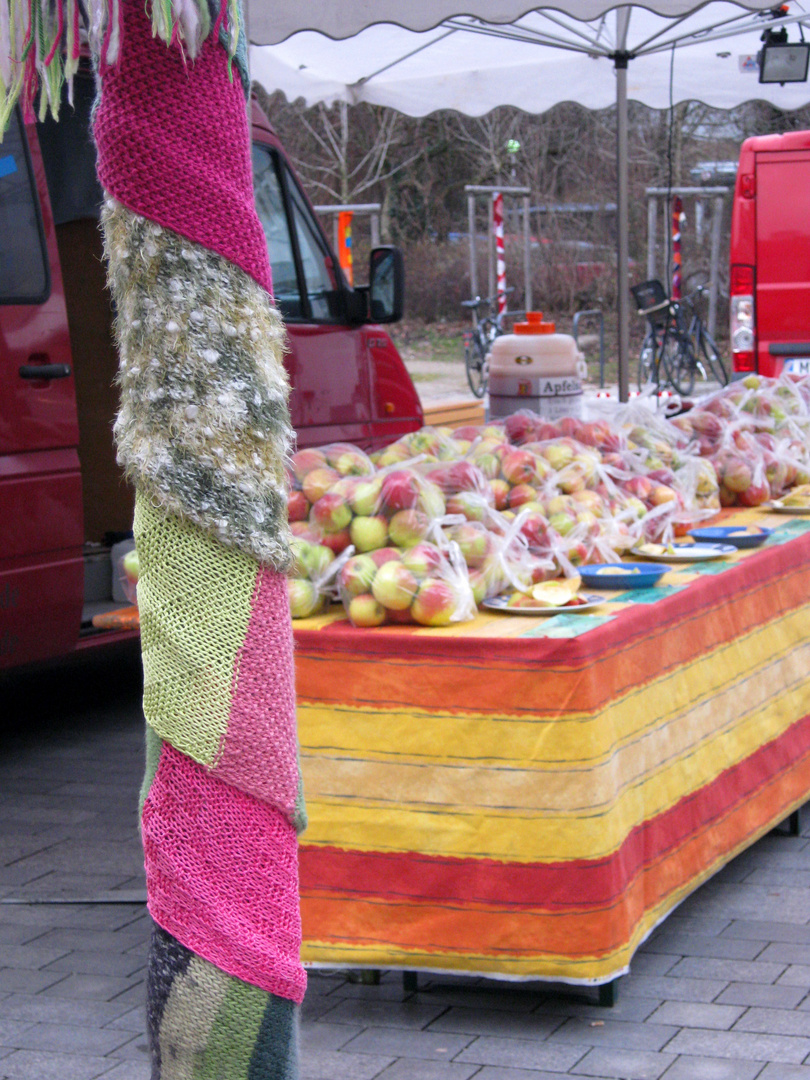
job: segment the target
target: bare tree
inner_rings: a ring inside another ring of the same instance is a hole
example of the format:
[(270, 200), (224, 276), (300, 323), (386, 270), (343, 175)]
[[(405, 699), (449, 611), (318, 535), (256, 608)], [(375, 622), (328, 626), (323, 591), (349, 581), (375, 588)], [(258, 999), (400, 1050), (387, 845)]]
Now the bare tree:
[(337, 203), (368, 201), (372, 193), (379, 193), (380, 186), (397, 173), (408, 168), (419, 152), (402, 152), (407, 136), (407, 118), (391, 109), (366, 105), (351, 107), (343, 100), (330, 107), (320, 104), (308, 109), (300, 100), (289, 105), (279, 93), (269, 97), (257, 84), (257, 95), (279, 131), (285, 145), (310, 192), (318, 198)]

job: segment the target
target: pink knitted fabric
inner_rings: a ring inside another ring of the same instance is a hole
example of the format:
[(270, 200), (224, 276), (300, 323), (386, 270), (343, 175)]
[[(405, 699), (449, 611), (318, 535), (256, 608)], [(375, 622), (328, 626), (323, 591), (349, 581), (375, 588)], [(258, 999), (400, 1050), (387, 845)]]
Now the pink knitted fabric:
[(286, 576), (266, 567), (259, 567), (247, 632), (236, 659), (228, 728), (213, 770), (218, 778), (282, 809), (290, 821), (294, 818), (299, 780), (298, 776), (292, 629), (286, 614), (289, 605)]
[(299, 959), (301, 931), (298, 895), (297, 840), (295, 829), (280, 812), (214, 778), (203, 768), (164, 742), (159, 763), (141, 814), (150, 913), (157, 923), (193, 951), (235, 977), (274, 994), (301, 1003), (306, 987), (306, 975)]
[[(180, 50), (153, 37), (141, 0), (123, 0), (123, 40), (117, 65), (102, 68), (102, 91), (94, 119), (94, 134), (98, 150), (98, 173), (103, 187), (127, 208), (212, 250), (237, 264), (269, 292), (273, 290), (266, 241), (254, 204), (248, 116), (243, 88), (237, 73), (229, 80), (227, 53), (217, 41), (207, 39), (195, 61), (185, 60)], [(189, 78), (192, 62), (195, 78)]]

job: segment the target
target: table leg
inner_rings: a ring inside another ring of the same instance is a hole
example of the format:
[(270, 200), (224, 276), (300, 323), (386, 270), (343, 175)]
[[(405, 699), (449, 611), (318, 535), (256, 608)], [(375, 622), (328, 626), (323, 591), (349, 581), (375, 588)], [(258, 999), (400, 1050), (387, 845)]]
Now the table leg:
[(403, 971), (403, 990), (406, 992), (416, 992), (418, 989), (418, 972), (414, 971)]
[(600, 1007), (612, 1007), (616, 1001), (617, 980), (615, 979), (607, 983), (602, 984), (598, 987), (599, 993), (599, 997), (598, 1002)]
[(800, 810), (796, 809), (785, 820), (775, 827), (774, 831), (782, 835), (795, 836), (799, 836), (801, 827), (800, 822)]
[(378, 985), (380, 982), (380, 978), (381, 974), (379, 969), (361, 969), (359, 982), (364, 985)]

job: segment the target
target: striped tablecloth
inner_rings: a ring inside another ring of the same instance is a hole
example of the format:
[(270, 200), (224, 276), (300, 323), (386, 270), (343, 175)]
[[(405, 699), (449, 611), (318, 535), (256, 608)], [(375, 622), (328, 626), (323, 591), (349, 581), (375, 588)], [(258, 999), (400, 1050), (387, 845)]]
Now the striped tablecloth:
[(309, 825), (301, 844), (303, 959), (313, 965), (466, 971), (504, 977), (603, 983), (626, 971), (637, 946), (680, 901), (734, 856), (810, 798), (810, 520), (737, 510), (724, 523), (759, 523), (776, 529), (765, 545), (718, 562), (674, 566), (653, 590), (604, 594), (606, 603), (591, 614), (528, 618), (489, 613), (451, 629), (351, 628), (340, 611), (295, 624), (298, 718)]

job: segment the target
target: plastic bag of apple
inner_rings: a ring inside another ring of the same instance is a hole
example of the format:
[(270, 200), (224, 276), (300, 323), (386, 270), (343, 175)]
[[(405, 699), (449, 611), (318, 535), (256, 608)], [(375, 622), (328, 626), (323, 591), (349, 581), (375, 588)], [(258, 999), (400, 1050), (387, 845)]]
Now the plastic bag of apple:
[(771, 380), (753, 374), (706, 399), (700, 406), (674, 421), (689, 436), (696, 451), (711, 462), (718, 478), (720, 503), (725, 506), (740, 505), (755, 506), (782, 495), (792, 487), (810, 480), (810, 379), (796, 380), (787, 375)]
[(294, 563), (288, 578), (288, 592), (292, 619), (305, 618), (324, 612), (336, 595), (336, 579), (341, 567), (348, 557), (346, 553), (337, 556), (331, 548), (319, 542), (318, 536), (310, 531), (304, 534), (294, 535), (291, 544)]
[(439, 487), (411, 466), (394, 466), (369, 476), (343, 477), (333, 483), (311, 507), (307, 525), (309, 533), (314, 534), (321, 544), (330, 547), (337, 555), (351, 545), (357, 553), (366, 553), (386, 547), (408, 548), (428, 537), (433, 522), (445, 514), (445, 499)]
[(137, 585), (139, 577), (139, 557), (137, 551), (133, 548), (122, 556), (118, 561), (118, 575), (125, 595), (131, 604), (137, 606)]
[[(312, 506), (342, 478), (362, 476), (369, 476), (375, 472), (375, 467), (368, 455), (351, 443), (334, 443), (318, 448), (307, 448), (294, 453), (288, 467), (289, 490), (288, 497), (288, 518), (292, 526), (300, 522), (308, 522)], [(299, 526), (294, 532), (302, 533), (305, 526)]]
[(351, 556), (342, 567), (338, 576), (338, 587), (340, 598), (352, 624), (359, 627), (376, 627), (386, 624), (415, 624), (431, 627), (441, 627), (475, 618), (476, 606), (465, 563), (457, 546), (439, 537), (438, 544), (423, 540), (405, 549), (387, 547)]
[(460, 515), (448, 515), (442, 523), (442, 532), (446, 540), (457, 545), (465, 564), (476, 605), (510, 590), (528, 591), (533, 585), (546, 581), (559, 575), (560, 567), (550, 555), (530, 550), (529, 542), (522, 532), (520, 521), (510, 521), (497, 511), (493, 511), (487, 521), (468, 520)]
[(417, 431), (407, 434), (381, 450), (372, 454), (371, 459), (379, 469), (410, 461), (415, 458), (435, 462), (456, 460), (470, 445), (465, 439), (456, 439), (454, 430), (449, 428), (426, 426)]

